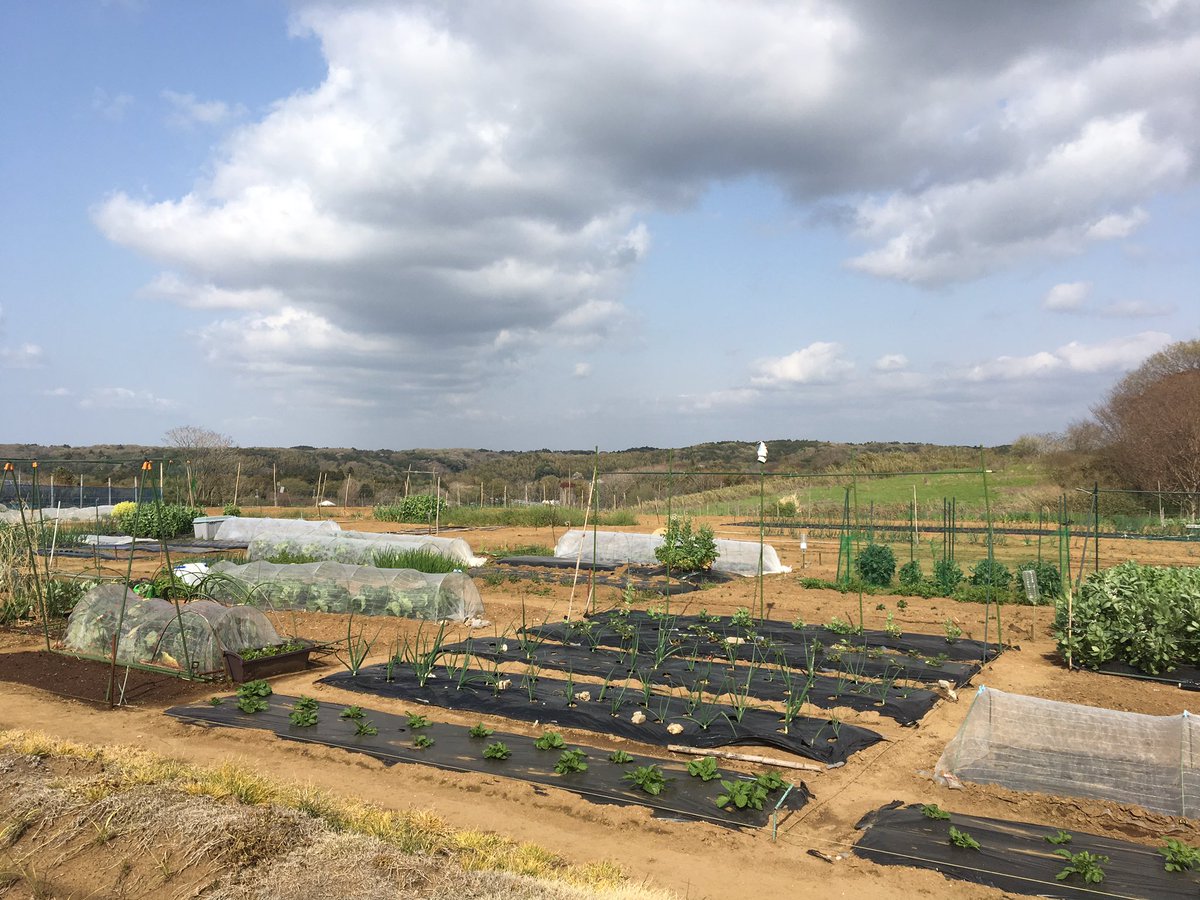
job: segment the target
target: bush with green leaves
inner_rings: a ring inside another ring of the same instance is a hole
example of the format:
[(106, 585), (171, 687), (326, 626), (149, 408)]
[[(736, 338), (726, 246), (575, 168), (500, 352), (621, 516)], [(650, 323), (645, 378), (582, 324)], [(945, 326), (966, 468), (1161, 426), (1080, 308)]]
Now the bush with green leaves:
[(679, 571), (701, 571), (710, 569), (718, 556), (713, 529), (706, 525), (702, 525), (693, 532), (692, 519), (672, 517), (669, 521), (664, 536), (663, 543), (655, 549), (655, 557), (661, 563)]
[(205, 516), (205, 511), (199, 508), (183, 505), (145, 502), (141, 503), (118, 504), (114, 509), (112, 516), (114, 522), (121, 531), (127, 534), (133, 534), (135, 530), (138, 536), (167, 539), (192, 532), (194, 518)]
[(886, 586), (890, 584), (896, 569), (896, 562), (894, 553), (890, 547), (884, 544), (871, 543), (862, 549), (855, 562), (857, 572), (865, 583), (880, 586)]
[(923, 578), (923, 573), (920, 564), (917, 560), (913, 560), (900, 567), (898, 574), (898, 582), (901, 587), (910, 590), (916, 589), (922, 584)]
[[(1034, 572), (1039, 594), (1044, 602), (1051, 602), (1062, 594), (1063, 587), (1061, 573), (1057, 566), (1045, 561), (1030, 561), (1019, 564), (1018, 572), (1030, 571)], [(1023, 586), (1019, 587), (1023, 594)]]
[(374, 509), (374, 518), (379, 521), (385, 521), (411, 523), (425, 523), (432, 522), (444, 515), (445, 502), (431, 494), (414, 494), (387, 505), (377, 505)]
[(1200, 641), (1200, 568), (1159, 567), (1128, 562), (1087, 576), (1073, 600), (1073, 625), (1069, 622), (1067, 601), (1063, 597), (1058, 600), (1054, 627), (1059, 649), (1064, 655), (1069, 651), (1074, 664), (1094, 668), (1108, 662), (1124, 663), (1153, 675), (1169, 672), (1181, 664), (1195, 662)]
[(223, 515), (227, 516), (238, 517), (242, 516), (242, 511), (240, 507), (231, 503), (225, 505), (223, 509)]
[(932, 580), (935, 587), (945, 596), (949, 596), (963, 579), (963, 572), (954, 560), (944, 559), (935, 561)]
[(981, 560), (973, 567), (970, 581), (973, 586), (990, 587), (999, 592), (1007, 590), (1012, 580), (1012, 574), (1008, 567), (998, 560), (985, 558)]

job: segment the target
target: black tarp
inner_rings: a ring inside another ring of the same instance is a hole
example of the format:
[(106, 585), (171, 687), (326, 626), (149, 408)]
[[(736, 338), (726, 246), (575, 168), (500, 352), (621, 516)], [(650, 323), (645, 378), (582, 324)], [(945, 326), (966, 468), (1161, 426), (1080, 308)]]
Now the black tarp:
[[(687, 774), (686, 767), (656, 758), (636, 757), (632, 763), (617, 765), (608, 760), (609, 751), (570, 743), (566, 746), (586, 752), (588, 768), (584, 773), (558, 774), (553, 770), (561, 751), (538, 751), (532, 737), (499, 731), (485, 738), (472, 738), (465, 727), (436, 722), (414, 732), (405, 717), (374, 710), (364, 710), (364, 717), (378, 729), (378, 735), (355, 736), (355, 721), (339, 717), (343, 706), (319, 702), (318, 723), (308, 727), (293, 726), (287, 717), (296, 697), (274, 695), (268, 698), (268, 710), (250, 715), (239, 711), (234, 697), (225, 698), (220, 705), (180, 706), (166, 710), (167, 715), (196, 724), (268, 730), (285, 739), (324, 745), (366, 754), (387, 763), (418, 763), (452, 771), (485, 773), (551, 786), (575, 793), (593, 802), (650, 807), (659, 817), (701, 820), (732, 827), (760, 827), (769, 820), (771, 810), (783, 797), (785, 788), (773, 792), (763, 810), (725, 810), (714, 803), (721, 788), (719, 779), (706, 783)], [(622, 778), (636, 766), (658, 764), (668, 781), (662, 793), (653, 797)], [(812, 795), (802, 781), (783, 800), (783, 810), (801, 809)], [(503, 742), (513, 753), (507, 760), (484, 759), (482, 749), (492, 742)], [(413, 737), (419, 733), (433, 739), (433, 745), (423, 750), (413, 746)], [(721, 777), (747, 779), (744, 775), (727, 772)]]
[[(446, 646), (443, 652), (453, 656), (466, 654), (503, 663), (532, 663), (541, 668), (600, 678), (649, 680), (657, 686), (703, 691), (715, 695), (746, 689), (753, 698), (781, 703), (788, 698), (789, 686), (778, 666), (728, 666), (725, 661), (666, 658), (657, 667), (649, 654), (639, 654), (631, 666), (628, 654), (606, 649), (546, 643), (524, 653), (516, 640), (507, 644), (496, 639), (469, 641)], [(808, 686), (807, 701), (818, 708), (844, 707), (866, 711), (874, 711), (906, 725), (919, 721), (937, 701), (938, 695), (928, 690), (815, 674), (810, 685), (808, 675), (789, 669), (792, 691), (798, 695)]]
[(1124, 663), (1116, 662), (1109, 662), (1100, 665), (1096, 670), (1104, 674), (1114, 675), (1166, 684), (1171, 684), (1185, 690), (1200, 691), (1200, 668), (1189, 665), (1180, 665), (1170, 671), (1154, 675)]
[[(1055, 898), (1094, 898), (1099, 895), (1143, 900), (1170, 900), (1197, 897), (1200, 892), (1200, 872), (1169, 873), (1164, 870), (1164, 858), (1152, 847), (1081, 832), (1072, 832), (1072, 841), (1062, 846), (1074, 853), (1085, 851), (1110, 857), (1102, 866), (1105, 876), (1100, 884), (1086, 884), (1075, 874), (1060, 882), (1056, 878), (1068, 862), (1053, 852), (1059, 848), (1045, 839), (1058, 828), (951, 813), (950, 821), (928, 819), (918, 805), (900, 806), (898, 802), (868, 814), (857, 826), (865, 831), (853, 850), (856, 854), (880, 864), (932, 869), (953, 878), (994, 887), (1009, 892)], [(951, 824), (979, 842), (980, 850), (960, 848), (949, 843), (948, 831)]]
[[(633, 741), (664, 746), (671, 743), (707, 748), (741, 744), (759, 744), (777, 747), (828, 764), (843, 763), (850, 755), (883, 739), (876, 731), (834, 721), (802, 717), (791, 720), (784, 734), (781, 713), (747, 708), (739, 722), (732, 706), (705, 702), (688, 713), (687, 699), (653, 695), (647, 708), (642, 706), (642, 693), (610, 685), (604, 698), (599, 697), (599, 687), (574, 683), (572, 693), (586, 689), (592, 693), (592, 700), (568, 703), (568, 681), (538, 676), (530, 686), (528, 676), (511, 676), (512, 686), (500, 691), (485, 683), (495, 675), (478, 670), (469, 670), (462, 684), (445, 678), (429, 679), (423, 688), (410, 671), (397, 665), (389, 682), (385, 664), (363, 667), (357, 676), (345, 671), (325, 677), (320, 682), (343, 689), (446, 708), (619, 736)], [(640, 710), (647, 718), (643, 724), (634, 724), (631, 716)], [(672, 735), (666, 726), (678, 724), (683, 730)], [(711, 717), (705, 728), (699, 721)]]

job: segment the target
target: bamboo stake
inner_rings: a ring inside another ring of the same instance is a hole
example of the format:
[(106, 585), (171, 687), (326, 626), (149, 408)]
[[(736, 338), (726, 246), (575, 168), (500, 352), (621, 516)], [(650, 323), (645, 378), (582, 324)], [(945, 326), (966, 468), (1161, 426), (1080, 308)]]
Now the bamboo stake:
[(761, 756), (714, 749), (699, 748), (682, 745), (670, 744), (667, 748), (669, 752), (698, 756), (706, 756), (805, 771), (822, 772), (839, 766), (826, 766), (775, 759)]
[(233, 498), (233, 505), (236, 507), (238, 503), (238, 499), (240, 487), (240, 477), (242, 465), (240, 460), (239, 460), (236, 471), (235, 480), (235, 488)]
[[(594, 474), (593, 479), (589, 492), (588, 505), (585, 510), (585, 515), (578, 553), (576, 563), (569, 602), (567, 617), (567, 621), (571, 621), (573, 610), (573, 603), (575, 592), (579, 577), (584, 540), (586, 537), (588, 525), (589, 515), (591, 511), (591, 493), (594, 489)], [(593, 574), (595, 566), (593, 561)], [(591, 598), (589, 593), (589, 603)]]

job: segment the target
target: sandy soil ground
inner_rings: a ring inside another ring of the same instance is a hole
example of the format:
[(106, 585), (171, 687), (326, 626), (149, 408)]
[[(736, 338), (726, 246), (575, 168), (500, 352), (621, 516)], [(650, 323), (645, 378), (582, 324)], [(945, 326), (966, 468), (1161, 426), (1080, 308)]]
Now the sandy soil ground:
[[(283, 742), (266, 733), (196, 728), (164, 717), (160, 710), (176, 700), (142, 699), (117, 712), (10, 682), (0, 682), (0, 727), (38, 729), (58, 737), (103, 744), (132, 744), (206, 765), (229, 760), (252, 764), (265, 772), (394, 808), (425, 807), (458, 825), (486, 829), (538, 843), (575, 861), (615, 860), (635, 878), (689, 898), (882, 897), (904, 894), (933, 898), (1000, 897), (1000, 892), (952, 881), (932, 872), (876, 865), (847, 856), (859, 817), (889, 801), (936, 802), (949, 811), (1022, 820), (1153, 843), (1165, 834), (1200, 844), (1200, 824), (1108, 803), (1033, 795), (973, 784), (958, 792), (937, 786), (928, 774), (966, 715), (973, 690), (964, 687), (960, 702), (940, 702), (917, 728), (903, 728), (873, 713), (842, 710), (841, 718), (878, 730), (887, 740), (852, 757), (844, 768), (803, 774), (816, 799), (781, 822), (777, 842), (768, 831), (733, 832), (709, 825), (669, 823), (652, 819), (645, 810), (594, 805), (572, 795), (490, 776), (452, 774), (414, 765), (385, 766), (364, 756)], [(1003, 609), (1003, 631), (1012, 648), (982, 670), (973, 684), (1064, 701), (1161, 715), (1178, 714), (1194, 703), (1194, 696), (1173, 687), (1066, 669), (1057, 658), (1050, 630), (1052, 609), (1008, 606)], [(858, 617), (858, 596), (800, 588), (800, 574), (832, 578), (834, 563), (810, 542), (806, 561), (795, 543), (772, 540), (795, 573), (767, 578), (764, 592), (769, 618), (824, 623), (836, 615)], [(575, 587), (549, 582), (479, 583), (490, 624), (474, 634), (498, 634), (518, 628), (522, 614), (537, 621), (562, 619), (570, 608), (576, 616), (587, 601), (587, 581)], [(967, 637), (983, 637), (984, 607), (941, 599), (908, 598), (900, 610), (894, 597), (866, 597), (864, 611), (867, 627), (882, 627), (889, 612), (904, 630), (942, 635), (944, 620), (955, 619)], [(671, 611), (728, 614), (756, 603), (757, 581), (745, 579), (674, 598)], [(341, 692), (315, 682), (340, 666), (330, 657), (328, 667), (274, 680), (276, 691), (402, 712), (401, 703)], [(525, 545), (552, 546), (561, 529), (504, 528), (457, 532), (478, 552)], [(1147, 561), (1195, 564), (1188, 545), (1116, 541), (1102, 549), (1106, 562), (1120, 554)], [(277, 618), (278, 630), (320, 640), (345, 638), (345, 617), (300, 613)], [(416, 623), (389, 619), (370, 623), (380, 630), (372, 657), (381, 661), (394, 640), (415, 631)], [(0, 655), (37, 649), (37, 636), (11, 631), (0, 636)], [(433, 708), (429, 718), (469, 725), (476, 720)], [(600, 587), (595, 602), (602, 608), (617, 602), (617, 588)], [(567, 739), (602, 746), (620, 746), (582, 731)], [(354, 519), (345, 525), (364, 530), (396, 530), (386, 524)], [(512, 722), (495, 722), (510, 730), (539, 732)], [(637, 747), (637, 752), (663, 756), (661, 748)], [(731, 536), (748, 537), (743, 529), (719, 529)], [(135, 567), (150, 572), (158, 561), (145, 561)], [(809, 854), (812, 849), (836, 860), (831, 863)], [(472, 633), (460, 625), (451, 637)]]

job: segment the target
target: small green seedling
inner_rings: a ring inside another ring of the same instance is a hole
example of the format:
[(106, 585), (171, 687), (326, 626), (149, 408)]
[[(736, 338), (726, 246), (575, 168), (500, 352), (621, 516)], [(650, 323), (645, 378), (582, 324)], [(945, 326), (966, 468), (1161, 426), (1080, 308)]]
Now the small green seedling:
[(469, 729), (468, 733), (471, 738), (487, 738), (493, 734), (493, 730), (480, 723), (479, 723)]
[(1062, 829), (1058, 829), (1056, 834), (1052, 835), (1046, 835), (1044, 839), (1047, 842), (1056, 845), (1064, 845), (1072, 842), (1073, 836), (1068, 832)]
[(980, 844), (966, 832), (961, 831), (952, 825), (949, 828), (949, 843), (954, 846), (965, 849), (980, 850)]
[(778, 773), (772, 770), (768, 770), (758, 775), (755, 782), (762, 787), (769, 793), (777, 790), (783, 787), (785, 783)]
[(953, 644), (961, 637), (963, 633), (961, 628), (952, 619), (946, 619), (943, 624), (945, 637), (947, 643)]
[(898, 599), (896, 605), (898, 609), (903, 610), (907, 608), (908, 604), (905, 599), (901, 598), (902, 599)]
[(574, 749), (567, 749), (562, 752), (555, 766), (555, 772), (559, 774), (569, 774), (588, 770), (588, 764), (584, 761), (587, 755), (582, 750)]
[(237, 700), (237, 706), (240, 711), (247, 714), (252, 714), (264, 711), (268, 709), (268, 704), (266, 700), (254, 697), (239, 697)]
[(354, 720), (361, 720), (366, 715), (360, 706), (354, 705), (345, 707), (339, 714), (339, 717)]
[(273, 693), (272, 688), (266, 680), (255, 680), (240, 685), (237, 690), (237, 705), (239, 710), (244, 713), (249, 714), (265, 711), (268, 707), (268, 703), (265, 698)]
[(610, 762), (618, 765), (622, 765), (630, 763), (634, 761), (634, 757), (625, 751), (621, 750), (617, 750), (610, 754), (608, 758)]
[(490, 759), (505, 760), (511, 756), (511, 750), (502, 742), (495, 742), (486, 746), (482, 754), (485, 759)]
[(1056, 880), (1063, 881), (1073, 875), (1081, 876), (1085, 884), (1098, 884), (1104, 881), (1105, 873), (1102, 866), (1110, 861), (1108, 856), (1098, 854), (1094, 855), (1085, 850), (1074, 854), (1068, 848), (1061, 848), (1053, 852), (1068, 861), (1068, 865), (1056, 875)]
[(356, 721), (355, 736), (374, 736), (378, 735), (378, 728), (373, 723), (368, 720), (363, 719)]
[(791, 625), (794, 629), (798, 630), (802, 629), (806, 627), (806, 623), (802, 617), (798, 617), (792, 621)]
[(292, 725), (298, 727), (311, 727), (317, 724), (318, 720), (319, 704), (315, 699), (301, 696), (293, 705), (289, 714), (289, 720)]
[(716, 805), (723, 808), (731, 806), (739, 810), (752, 809), (761, 810), (767, 797), (767, 790), (756, 781), (722, 780), (721, 785), (724, 792), (716, 798)]
[(666, 780), (662, 771), (657, 765), (639, 766), (622, 777), (629, 781), (646, 793), (656, 796), (662, 792), (666, 785)]
[(697, 777), (706, 782), (719, 778), (721, 773), (718, 770), (716, 760), (711, 757), (705, 757), (691, 761), (687, 765), (687, 769), (690, 776)]
[(413, 730), (418, 730), (429, 726), (430, 722), (426, 716), (419, 714), (414, 714), (405, 712), (408, 727)]
[(413, 744), (414, 748), (422, 750), (434, 746), (435, 740), (424, 734), (419, 734), (414, 737), (412, 744)]
[(221, 705), (223, 701), (221, 697), (214, 696), (209, 698), (208, 702), (210, 706), (216, 707)]
[(731, 617), (730, 622), (731, 626), (749, 628), (753, 626), (753, 621), (749, 609), (744, 607), (739, 607)]
[(535, 740), (534, 746), (539, 750), (553, 750), (565, 748), (565, 741), (560, 733), (553, 731), (545, 731), (542, 736)]
[(935, 803), (929, 804), (922, 804), (920, 808), (922, 813), (926, 818), (934, 820), (948, 820), (951, 818), (949, 813), (942, 809)]
[(1164, 847), (1159, 849), (1159, 853), (1165, 858), (1165, 871), (1176, 872), (1188, 871), (1200, 865), (1200, 849), (1189, 845), (1173, 838), (1167, 838)]

